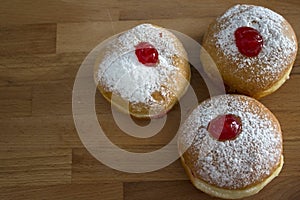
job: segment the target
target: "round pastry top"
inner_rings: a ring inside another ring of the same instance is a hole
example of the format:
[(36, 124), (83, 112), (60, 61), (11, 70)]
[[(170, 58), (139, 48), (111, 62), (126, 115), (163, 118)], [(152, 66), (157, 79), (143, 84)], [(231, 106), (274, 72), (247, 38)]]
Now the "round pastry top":
[[(177, 82), (180, 78), (186, 77), (180, 68), (181, 65), (187, 66), (187, 58), (186, 53), (182, 45), (176, 37), (170, 32), (163, 28), (149, 24), (141, 24), (121, 34), (109, 42), (102, 55), (100, 63), (95, 68), (96, 73), (95, 78), (97, 82), (101, 84), (106, 91), (119, 95), (124, 99), (132, 103), (149, 103), (158, 101), (153, 97), (153, 93), (159, 91), (164, 98), (168, 98), (168, 94), (171, 91), (175, 93), (180, 90), (181, 90), (182, 84)], [(134, 51), (142, 44), (148, 44), (148, 46), (154, 47), (158, 56), (158, 63), (149, 65), (141, 63), (137, 57), (137, 53), (144, 53)], [(189, 68), (185, 70), (189, 72)]]
[[(278, 76), (282, 76), (283, 72), (286, 72), (295, 59), (297, 50), (297, 40), (293, 29), (283, 17), (269, 9), (260, 6), (248, 5), (236, 5), (228, 10), (221, 16), (216, 21), (212, 27), (214, 32), (211, 33), (216, 47), (220, 49), (217, 56), (226, 58), (232, 63), (236, 63), (237, 67), (229, 72), (234, 74), (236, 73), (240, 75), (237, 71), (242, 71), (246, 73), (244, 78), (246, 82), (254, 82), (263, 87), (268, 87), (270, 82), (274, 82), (278, 80)], [(242, 27), (248, 27), (257, 31), (262, 38), (263, 42), (262, 47), (257, 56), (246, 56), (241, 53), (237, 46), (235, 34), (236, 30)]]
[[(196, 108), (188, 118), (180, 129), (180, 134), (178, 142), (179, 150), (183, 157), (186, 164), (190, 169), (195, 178), (200, 178), (208, 183), (219, 187), (231, 189), (239, 189), (259, 183), (272, 174), (272, 173), (280, 163), (280, 158), (282, 154), (282, 137), (279, 123), (273, 114), (259, 102), (252, 98), (240, 95), (220, 95), (205, 101)], [(215, 139), (208, 131), (209, 123), (218, 116), (230, 114), (240, 117), (241, 123), (241, 132), (235, 139), (222, 141)]]

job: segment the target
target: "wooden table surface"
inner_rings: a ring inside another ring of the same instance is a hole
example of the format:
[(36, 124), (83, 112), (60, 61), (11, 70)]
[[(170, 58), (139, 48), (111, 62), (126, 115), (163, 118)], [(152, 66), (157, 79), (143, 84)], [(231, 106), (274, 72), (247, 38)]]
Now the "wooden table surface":
[[(228, 1), (218, 0), (212, 1), (170, 0), (150, 1), (130, 0), (126, 1), (114, 0), (53, 0), (49, 1), (31, 0), (13, 0), (1, 2), (0, 9), (0, 200), (53, 199), (62, 200), (69, 199), (100, 200), (117, 199), (133, 200), (172, 199), (215, 199), (195, 189), (188, 180), (179, 160), (160, 170), (148, 173), (134, 174), (117, 171), (106, 166), (97, 160), (88, 152), (79, 139), (72, 116), (72, 89), (77, 71), (90, 50), (106, 38), (143, 22), (149, 22), (182, 32), (200, 42), (209, 23), (228, 8), (237, 2), (232, 0)], [(282, 126), (284, 141), (285, 164), (281, 174), (258, 194), (248, 199), (300, 199), (300, 74), (300, 58), (299, 53), (290, 78), (276, 93), (260, 100), (278, 117)], [(109, 104), (97, 93), (95, 99), (99, 121), (110, 140), (121, 148), (135, 152), (148, 152), (161, 148), (172, 139), (178, 128), (179, 105), (168, 114), (167, 124), (159, 134), (150, 139), (139, 139), (131, 137), (119, 130), (113, 120)], [(243, 1), (239, 3), (251, 3), (266, 6), (282, 14), (292, 25), (300, 40), (300, 0), (280, 1), (268, 0), (270, 1)], [(192, 83), (200, 101), (208, 97), (207, 90), (199, 74), (194, 69)], [(146, 122), (137, 121), (140, 125)]]

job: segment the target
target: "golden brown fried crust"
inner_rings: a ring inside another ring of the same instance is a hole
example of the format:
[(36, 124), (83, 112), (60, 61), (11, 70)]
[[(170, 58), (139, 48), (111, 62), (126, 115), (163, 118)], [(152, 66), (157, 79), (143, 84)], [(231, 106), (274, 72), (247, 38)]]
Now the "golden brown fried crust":
[(100, 52), (94, 68), (94, 78), (98, 88), (100, 92), (104, 97), (107, 100), (121, 112), (128, 113), (135, 117), (140, 118), (148, 118), (150, 117), (155, 118), (160, 117), (166, 114), (177, 102), (186, 91), (189, 85), (191, 75), (189, 63), (187, 59), (187, 54), (183, 46), (179, 40), (175, 36), (170, 34), (170, 37), (174, 37), (177, 42), (175, 45), (182, 56), (173, 55), (173, 64), (177, 71), (176, 80), (171, 80), (164, 85), (161, 85), (160, 91), (156, 91), (152, 93), (152, 97), (157, 101), (148, 104), (144, 103), (138, 103), (128, 102), (122, 98), (117, 94), (113, 94), (106, 88), (97, 81), (97, 76), (99, 64), (104, 56), (104, 52)]
[(186, 163), (184, 157), (181, 157), (181, 162), (190, 180), (195, 187), (200, 190), (212, 196), (218, 197), (226, 199), (238, 199), (246, 197), (248, 197), (257, 193), (261, 190), (281, 172), (283, 165), (284, 161), (283, 160), (283, 156), (281, 156), (280, 162), (271, 174), (267, 178), (256, 184), (251, 185), (245, 188), (234, 190), (232, 190), (224, 188), (217, 187), (208, 183), (203, 180), (196, 177), (189, 167)]
[[(184, 145), (180, 139), (178, 143), (179, 152), (183, 153), (182, 157), (184, 160), (186, 166), (190, 169), (193, 174), (194, 177), (203, 181), (204, 181), (200, 174), (197, 173), (201, 167), (201, 163), (198, 162), (199, 154), (199, 148), (197, 148), (197, 143), (201, 142), (200, 139), (195, 139), (189, 148), (184, 152), (183, 151), (185, 144)], [(268, 116), (268, 120), (273, 124), (277, 125), (275, 130), (271, 131), (274, 133), (274, 137), (279, 134), (281, 141), (281, 145), (277, 147), (280, 152), (281, 156), (283, 151), (282, 142), (282, 134), (279, 122), (273, 113), (264, 106), (263, 104), (256, 100), (242, 95), (231, 95), (237, 97), (241, 101), (247, 102), (248, 104), (248, 108), (256, 108), (258, 107), (259, 112), (254, 112), (263, 118), (264, 117)], [(235, 188), (238, 189), (245, 189), (253, 186), (258, 184), (262, 182), (267, 178), (277, 169), (280, 164), (280, 160), (278, 157), (278, 162), (273, 166), (269, 166), (268, 169), (269, 167), (271, 173), (269, 175), (265, 174), (262, 174), (259, 179), (255, 181), (254, 177), (257, 177), (257, 174), (261, 174), (254, 170), (252, 174), (248, 174), (250, 179), (253, 180), (251, 184), (243, 188)], [(221, 186), (216, 184), (215, 186), (218, 187), (225, 189), (233, 189), (225, 186), (221, 187)], [(243, 182), (245, 180), (241, 179), (240, 178), (239, 182)], [(251, 149), (251, 151), (255, 151), (255, 149)], [(251, 145), (252, 147), (256, 145)], [(214, 162), (218, 162), (217, 160)], [(209, 98), (208, 100), (205, 101), (209, 101)], [(242, 185), (244, 184), (239, 184)]]
[[(209, 27), (207, 32), (205, 33), (202, 44), (204, 49), (205, 49), (215, 63), (218, 69), (221, 74), (225, 84), (228, 86), (231, 91), (236, 91), (239, 93), (251, 96), (257, 99), (272, 93), (280, 87), (288, 78), (294, 63), (297, 54), (297, 50), (289, 55), (287, 59), (288, 62), (285, 66), (280, 59), (278, 63), (283, 65), (282, 67), (282, 71), (275, 76), (271, 73), (262, 75), (259, 71), (258, 67), (255, 72), (252, 68), (248, 68), (246, 67), (241, 70), (238, 66), (244, 61), (234, 61), (220, 49), (216, 46), (216, 39), (214, 36), (214, 34), (220, 31), (220, 26), (216, 25), (220, 23), (215, 20)], [(283, 24), (283, 34), (287, 36), (290, 39), (296, 40), (296, 36), (290, 24), (284, 19)], [(211, 71), (211, 64), (204, 60), (210, 60), (205, 53), (203, 53), (200, 55), (205, 71)], [(263, 81), (257, 81), (262, 79), (267, 80), (271, 80), (267, 82)], [(253, 66), (258, 65), (258, 63), (254, 63)], [(253, 76), (257, 77), (257, 79), (253, 79)], [(266, 78), (267, 75), (271, 78)], [(247, 82), (244, 80), (248, 80)]]

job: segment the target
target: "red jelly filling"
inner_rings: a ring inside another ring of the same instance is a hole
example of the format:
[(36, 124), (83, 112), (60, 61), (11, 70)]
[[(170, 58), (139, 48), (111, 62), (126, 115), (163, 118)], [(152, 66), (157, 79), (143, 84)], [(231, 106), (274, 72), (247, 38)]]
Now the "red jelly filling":
[(145, 65), (148, 66), (153, 66), (157, 64), (158, 60), (158, 52), (155, 48), (154, 46), (147, 42), (140, 42), (135, 48), (135, 53), (139, 61), (140, 62)]
[(236, 45), (240, 53), (248, 57), (254, 57), (258, 55), (262, 49), (263, 45), (263, 39), (259, 32), (256, 30), (250, 27), (241, 27), (237, 29), (234, 34), (235, 35), (235, 39)]
[(241, 119), (237, 116), (232, 114), (228, 114), (226, 115), (220, 115), (215, 118), (212, 120), (210, 122), (207, 129), (208, 129), (208, 132), (216, 139), (220, 141), (231, 140), (235, 139), (240, 133), (242, 128)]

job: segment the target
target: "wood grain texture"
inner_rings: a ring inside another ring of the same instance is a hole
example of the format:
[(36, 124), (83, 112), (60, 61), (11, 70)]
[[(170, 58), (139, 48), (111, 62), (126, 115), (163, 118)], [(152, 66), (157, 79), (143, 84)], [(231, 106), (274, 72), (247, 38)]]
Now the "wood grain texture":
[(1, 60), (0, 65), (0, 87), (8, 86), (6, 87), (15, 86), (35, 86), (44, 83), (48, 84), (53, 83), (69, 80), (70, 87), (72, 87), (77, 72), (80, 65), (87, 54), (86, 52), (84, 53), (73, 53), (51, 54), (40, 54), (20, 55), (4, 56), (0, 57)]
[[(132, 182), (133, 181), (140, 181), (167, 180), (187, 180), (187, 177), (179, 161), (177, 161), (166, 167), (160, 170), (152, 172), (139, 174), (137, 173), (131, 173), (121, 172), (110, 168), (97, 160), (88, 153), (86, 149), (73, 149), (73, 154), (72, 183), (89, 183), (105, 181), (118, 181), (123, 182), (128, 181)], [(143, 150), (147, 147), (131, 147), (130, 150), (138, 152)]]
[(0, 151), (11, 151), (18, 150), (16, 151), (28, 150), (32, 149), (38, 152), (41, 150), (45, 150), (55, 148), (65, 148), (71, 151), (70, 147), (82, 147), (81, 143), (77, 135), (74, 125), (73, 120), (71, 116), (59, 116), (47, 117), (25, 117), (21, 118), (1, 119), (0, 120), (1, 129), (0, 134), (1, 139), (0, 142)]
[(30, 25), (22, 25), (4, 26), (0, 27), (0, 56), (7, 55), (15, 56), (21, 54), (36, 54), (51, 53), (55, 53), (56, 41), (56, 24), (32, 24)]
[(54, 0), (50, 1), (40, 0), (31, 0), (27, 1), (19, 0), (14, 0), (10, 1), (2, 2), (0, 10), (0, 23), (5, 25), (16, 24), (35, 24), (50, 23), (73, 22), (91, 21), (102, 20), (106, 21), (117, 20), (119, 17), (119, 11), (116, 6), (119, 2), (116, 0), (105, 1), (91, 0), (87, 1), (75, 0)]
[(32, 110), (32, 106), (31, 108), (32, 102), (32, 88), (27, 86), (21, 86), (17, 87), (1, 87), (0, 90), (0, 108), (1, 106), (0, 114), (0, 118), (17, 117), (27, 117), (31, 116)]
[(11, 187), (6, 187), (1, 189), (0, 198), (3, 200), (16, 200), (33, 199), (54, 200), (52, 199), (59, 200), (96, 200), (100, 199), (111, 200), (118, 200), (122, 199), (123, 195), (123, 186), (121, 182), (108, 182), (110, 183), (100, 182), (102, 183), (92, 184), (60, 184), (52, 186), (45, 186), (17, 187), (19, 188)]
[(34, 150), (28, 149), (24, 149), (19, 151), (0, 151), (0, 159), (1, 163), (0, 174), (0, 187), (13, 186), (17, 186), (15, 187), (30, 185), (28, 186), (35, 185), (39, 186), (42, 185), (47, 185), (64, 184), (71, 183), (71, 150), (65, 149)]
[[(224, 1), (194, 0), (152, 0), (105, 1), (101, 0), (55, 0), (51, 1), (35, 0), (13, 0), (1, 2), (0, 11), (0, 200), (68, 199), (109, 200), (191, 199), (215, 199), (195, 189), (190, 182), (178, 160), (166, 167), (154, 172), (138, 174), (132, 174), (114, 170), (95, 159), (85, 148), (78, 136), (72, 114), (72, 94), (73, 86), (78, 69), (88, 53), (102, 41), (111, 36), (141, 23), (151, 23), (179, 31), (200, 42), (210, 22), (237, 2), (232, 0)], [(260, 100), (279, 118), (283, 133), (285, 163), (281, 174), (258, 194), (247, 199), (300, 199), (300, 105), (299, 101), (300, 67), (300, 53), (298, 53), (290, 79), (275, 93)], [(168, 115), (167, 121), (163, 129), (153, 137), (145, 139), (131, 137), (119, 128), (113, 118), (110, 105), (97, 90), (95, 97), (95, 107), (99, 123), (107, 136), (118, 147), (131, 152), (149, 152), (159, 149), (168, 143), (176, 134), (180, 121), (180, 106), (176, 105)], [(281, 1), (273, 0), (243, 0), (238, 2), (265, 6), (283, 15), (293, 27), (300, 41), (300, 2), (296, 0)], [(206, 84), (193, 67), (191, 84), (200, 102), (209, 97)], [(148, 120), (134, 120), (140, 126), (148, 125)], [(85, 114), (85, 109), (79, 111)]]

